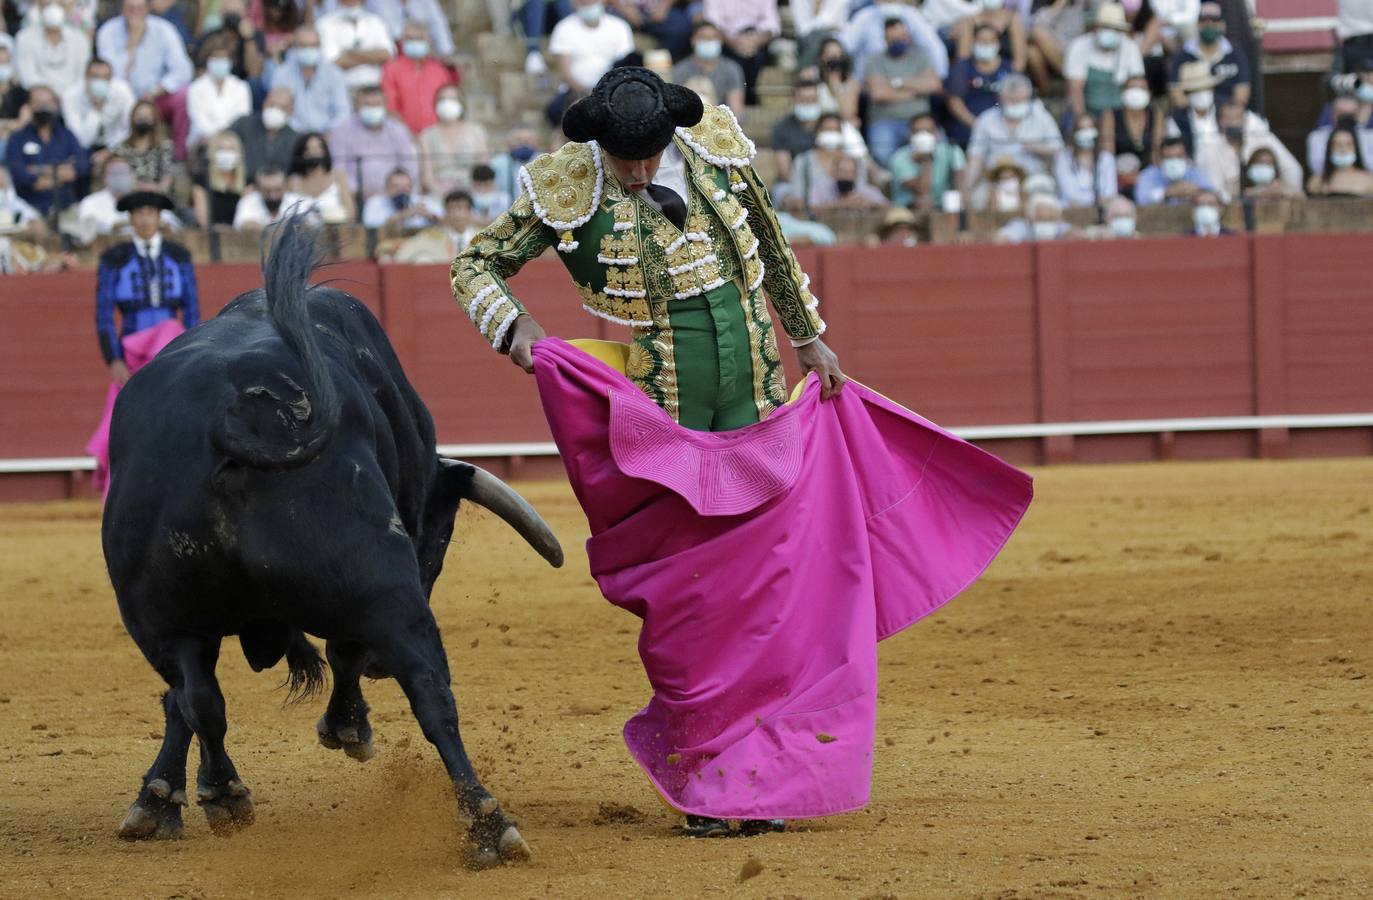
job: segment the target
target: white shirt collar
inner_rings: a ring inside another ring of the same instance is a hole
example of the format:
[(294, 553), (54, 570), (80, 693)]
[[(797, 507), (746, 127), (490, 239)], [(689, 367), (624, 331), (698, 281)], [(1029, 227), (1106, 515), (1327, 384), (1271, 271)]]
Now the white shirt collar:
[[(652, 183), (671, 189), (687, 204), (689, 200), (685, 159), (674, 140), (668, 144)], [(647, 197), (646, 192), (639, 192), (641, 196)]]
[(146, 241), (135, 235), (133, 241), (136, 249), (140, 256), (154, 259), (161, 255), (162, 243), (162, 237), (160, 231), (147, 241)]

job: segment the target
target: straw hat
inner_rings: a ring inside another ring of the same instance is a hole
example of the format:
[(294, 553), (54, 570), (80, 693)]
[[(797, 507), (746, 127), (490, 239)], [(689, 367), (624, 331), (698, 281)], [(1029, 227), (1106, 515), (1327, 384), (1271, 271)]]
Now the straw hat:
[(1094, 22), (1095, 26), (1127, 32), (1131, 31), (1132, 27), (1127, 20), (1123, 7), (1117, 3), (1108, 2), (1100, 5), (1097, 9)]
[(1197, 60), (1183, 63), (1179, 70), (1177, 86), (1186, 93), (1211, 89), (1221, 82), (1213, 74), (1209, 64), (1204, 61)]
[(906, 207), (894, 206), (885, 213), (878, 231), (880, 237), (885, 239), (892, 229), (901, 226), (908, 226), (915, 227), (917, 223), (916, 217), (912, 211)]
[(996, 159), (988, 169), (988, 179), (995, 182), (1002, 173), (1007, 171), (1014, 172), (1022, 181), (1026, 176), (1026, 171), (1022, 164), (1012, 156), (1003, 156)]

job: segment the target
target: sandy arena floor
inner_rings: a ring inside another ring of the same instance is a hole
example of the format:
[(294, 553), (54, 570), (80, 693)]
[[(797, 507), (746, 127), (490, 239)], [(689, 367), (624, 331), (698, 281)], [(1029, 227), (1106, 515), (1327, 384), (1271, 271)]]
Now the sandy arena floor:
[(692, 897), (1369, 896), (1373, 890), (1373, 641), (1373, 460), (1303, 463), (1174, 464), (1050, 469), (1038, 473), (1038, 499), (1020, 532), (986, 578), (944, 611), (883, 645), (874, 804), (864, 813), (807, 823), (787, 835), (705, 842), (682, 839), (624, 752), (618, 728), (648, 697), (635, 649), (636, 620), (601, 601), (581, 552), (585, 523), (566, 485), (525, 485), (527, 495), (558, 530), (570, 555), (565, 570), (548, 570), (493, 516), (468, 511), (433, 602), (450, 651), (467, 746), (486, 782), (520, 823), (537, 856), (526, 866), (472, 874), (458, 867), (458, 828), (442, 770), (391, 681), (369, 686), (379, 755), (365, 766), (316, 745), (313, 725), (323, 705), (282, 708), (278, 672), (253, 676), (231, 639), (219, 667), (230, 710), (230, 749), (259, 806), (256, 826), (232, 838), (215, 838), (192, 806), (183, 842), (126, 844), (114, 832), (160, 742), (159, 681), (122, 630), (101, 559), (94, 503), (0, 508), (0, 887), (3, 897)]

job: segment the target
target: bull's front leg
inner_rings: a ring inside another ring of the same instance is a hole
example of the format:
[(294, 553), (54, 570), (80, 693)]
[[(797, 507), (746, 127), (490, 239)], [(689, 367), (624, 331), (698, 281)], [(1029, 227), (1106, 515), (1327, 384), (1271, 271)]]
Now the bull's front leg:
[(515, 824), (505, 816), (498, 802), (480, 782), (465, 751), (459, 730), (457, 710), (451, 689), (448, 663), (437, 626), (422, 598), (417, 596), (407, 612), (392, 619), (385, 638), (373, 647), (383, 665), (392, 672), (403, 689), (425, 737), (436, 747), (454, 784), (463, 823), (469, 828), (469, 866), (482, 869), (505, 861), (522, 861), (530, 858), (530, 850)]
[(367, 761), (375, 754), (371, 728), (367, 715), (369, 709), (361, 690), (359, 680), (369, 653), (362, 644), (331, 640), (326, 643), (326, 653), (333, 675), (333, 688), (326, 711), (317, 723), (318, 739), (323, 746), (330, 749), (342, 749), (350, 757), (361, 762)]

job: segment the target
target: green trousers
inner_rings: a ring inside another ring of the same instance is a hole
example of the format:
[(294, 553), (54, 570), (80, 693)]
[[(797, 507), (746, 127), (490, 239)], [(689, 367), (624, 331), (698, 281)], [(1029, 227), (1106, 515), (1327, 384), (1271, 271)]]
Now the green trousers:
[(702, 295), (672, 302), (669, 307), (678, 384), (679, 423), (686, 428), (701, 431), (725, 431), (740, 428), (758, 421), (758, 411), (754, 396), (753, 356), (749, 344), (749, 333), (738, 284), (730, 282)]

